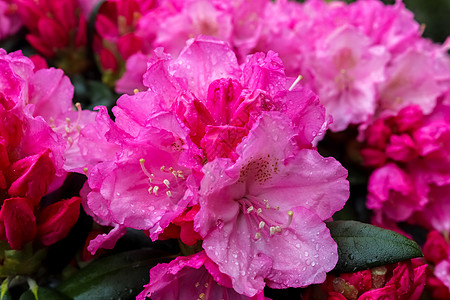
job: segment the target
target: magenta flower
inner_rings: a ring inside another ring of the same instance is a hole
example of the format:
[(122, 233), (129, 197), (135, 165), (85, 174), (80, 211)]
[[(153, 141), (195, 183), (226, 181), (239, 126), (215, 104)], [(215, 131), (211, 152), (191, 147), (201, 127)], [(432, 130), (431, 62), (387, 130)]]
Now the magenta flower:
[(331, 217), (334, 212), (342, 208), (348, 198), (348, 183), (345, 179), (347, 175), (346, 170), (332, 158), (323, 158), (315, 150), (303, 149), (298, 151), (292, 139), (295, 135), (288, 121), (280, 113), (267, 113), (255, 124), (248, 136), (236, 149), (239, 158), (234, 162), (230, 159), (216, 159), (206, 164), (203, 169), (205, 175), (201, 183), (199, 200), (200, 210), (195, 219), (196, 230), (204, 237), (203, 246), (208, 256), (219, 266), (219, 270), (231, 277), (233, 288), (239, 293), (249, 296), (253, 296), (262, 291), (265, 285), (275, 288), (300, 287), (325, 281), (326, 273), (334, 267), (337, 261), (337, 247), (323, 221)]
[(0, 3), (0, 41), (14, 34), (21, 28), (22, 24), (19, 16), (17, 12), (17, 7), (12, 0), (1, 0)]
[(379, 119), (366, 130), (367, 141), (362, 153), (367, 164), (378, 168), (370, 176), (368, 188), (369, 192), (367, 206), (392, 220), (419, 223), (428, 228), (443, 231), (450, 230), (447, 210), (442, 208), (447, 206), (450, 180), (448, 169), (450, 165), (449, 157), (450, 149), (449, 139), (450, 135), (450, 108), (446, 105), (439, 103), (430, 115), (424, 116), (419, 106), (412, 106), (404, 108), (395, 116)]
[(207, 256), (204, 252), (200, 252), (187, 257), (179, 256), (174, 260), (167, 264), (160, 264), (154, 267), (150, 271), (150, 283), (144, 286), (146, 288), (135, 298), (138, 300), (143, 300), (149, 297), (156, 300), (173, 299), (187, 300), (190, 299), (242, 299), (265, 300), (263, 293), (250, 298), (244, 295), (239, 294), (231, 288), (231, 282), (229, 277), (218, 270), (217, 266)]

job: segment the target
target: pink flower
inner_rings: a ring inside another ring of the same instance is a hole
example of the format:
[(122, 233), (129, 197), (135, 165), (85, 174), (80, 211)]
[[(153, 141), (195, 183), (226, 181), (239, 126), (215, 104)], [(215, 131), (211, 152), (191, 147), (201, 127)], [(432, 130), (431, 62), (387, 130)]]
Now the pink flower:
[[(158, 49), (149, 62), (143, 82), (149, 89), (131, 96), (123, 95), (113, 109), (116, 118), (114, 123), (108, 119), (104, 110), (100, 110), (96, 125), (82, 130), (83, 142), (83, 153), (93, 153), (97, 143), (105, 154), (103, 162), (90, 169), (88, 182), (92, 191), (88, 194), (86, 204), (87, 210), (106, 224), (148, 230), (151, 238), (156, 239), (170, 224), (175, 225), (177, 216), (187, 212), (198, 203), (198, 184), (203, 176), (202, 167), (206, 162), (221, 157), (237, 160), (236, 148), (248, 134), (263, 112), (273, 110), (279, 111), (286, 119), (290, 119), (296, 131), (294, 138), (301, 147), (310, 148), (314, 139), (326, 126), (324, 109), (319, 103), (316, 95), (302, 87), (287, 88), (292, 82), (285, 77), (282, 63), (274, 52), (270, 52), (266, 55), (259, 53), (249, 57), (248, 62), (239, 68), (236, 57), (227, 44), (212, 38), (200, 37), (189, 41), (178, 58), (172, 60)], [(198, 238), (188, 225), (185, 238), (189, 244)], [(97, 125), (101, 134), (95, 135)]]
[(428, 233), (426, 242), (423, 248), (424, 258), (435, 266), (430, 269), (430, 274), (427, 278), (427, 284), (430, 288), (434, 298), (439, 299), (447, 299), (450, 295), (450, 283), (449, 279), (450, 263), (450, 244), (448, 238), (448, 231), (444, 231), (444, 234), (434, 230)]
[(262, 116), (236, 150), (238, 157), (236, 161), (218, 158), (206, 164), (203, 169), (204, 176), (200, 186), (200, 210), (195, 219), (195, 227), (204, 239), (203, 246), (208, 256), (219, 266), (219, 270), (231, 277), (233, 288), (239, 293), (252, 296), (262, 291), (266, 283), (270, 287), (276, 288), (299, 287), (321, 282), (325, 279), (326, 273), (332, 269), (337, 261), (336, 245), (323, 222), (344, 205), (348, 195), (347, 172), (334, 159), (321, 157), (315, 150), (303, 149), (298, 151), (292, 140), (294, 133), (288, 121), (280, 113), (267, 113)]
[(200, 252), (187, 257), (181, 256), (167, 264), (159, 264), (150, 270), (150, 283), (144, 286), (145, 289), (138, 295), (136, 299), (143, 300), (149, 297), (156, 300), (171, 299), (226, 299), (246, 299), (261, 300), (265, 299), (263, 293), (251, 298), (238, 293), (231, 288), (230, 278), (226, 275), (221, 273), (216, 266), (207, 256), (204, 252)]
[(449, 158), (450, 144), (448, 143), (450, 135), (450, 110), (446, 105), (439, 103), (430, 115), (424, 116), (419, 106), (412, 106), (402, 109), (397, 115), (378, 120), (366, 130), (367, 141), (362, 153), (367, 164), (378, 167), (370, 176), (368, 188), (368, 207), (396, 221), (407, 221), (421, 224), (427, 228), (443, 231), (450, 229), (447, 210), (447, 194), (450, 182), (448, 170), (450, 163)]
[[(87, 42), (87, 16), (80, 15), (79, 3), (75, 0), (65, 0), (56, 2), (41, 0), (37, 1), (23, 0), (14, 0), (18, 7), (18, 11), (25, 26), (29, 31), (26, 37), (30, 44), (45, 57), (50, 58), (55, 57), (59, 66), (72, 73), (76, 73), (82, 71), (88, 66), (85, 49), (84, 48)], [(63, 55), (69, 52), (71, 55)], [(59, 58), (56, 54), (60, 54)]]
[[(374, 114), (376, 106), (377, 84), (384, 80), (384, 69), (389, 57), (384, 48), (379, 46), (373, 46), (370, 39), (353, 27), (347, 26), (341, 26), (322, 39), (316, 40), (316, 50), (305, 57), (305, 69), (312, 73), (311, 77), (306, 78), (317, 92), (328, 113), (332, 115), (334, 121), (329, 127), (334, 131), (342, 131), (350, 124), (359, 124), (365, 122)], [(351, 43), (352, 47), (348, 47)]]
[(37, 218), (37, 233), (43, 245), (51, 245), (67, 236), (70, 230), (75, 224), (78, 219), (80, 208), (81, 199), (78, 197), (72, 197), (72, 198), (56, 202), (44, 208), (39, 214)]
[[(381, 115), (391, 115), (410, 105), (418, 105), (424, 114), (430, 114), (433, 110), (436, 104), (438, 96), (442, 94), (443, 91), (435, 77), (433, 68), (434, 60), (430, 53), (413, 49), (407, 49), (409, 50), (395, 57), (386, 69), (386, 80), (379, 84), (379, 106), (378, 110)], [(410, 91), (414, 88), (414, 92)]]
[[(414, 259), (409, 261), (401, 262), (391, 265), (378, 267), (353, 273), (343, 274), (337, 276), (333, 275), (329, 275), (325, 283), (318, 287), (311, 287), (307, 299), (320, 299), (359, 300), (382, 299), (395, 299), (402, 300), (419, 299), (422, 293), (426, 280), (425, 272), (427, 265), (420, 261), (420, 259)], [(325, 291), (326, 295), (322, 296)]]
[(17, 7), (12, 0), (1, 0), (0, 3), (0, 41), (14, 34), (19, 30), (22, 25), (22, 23), (17, 12)]

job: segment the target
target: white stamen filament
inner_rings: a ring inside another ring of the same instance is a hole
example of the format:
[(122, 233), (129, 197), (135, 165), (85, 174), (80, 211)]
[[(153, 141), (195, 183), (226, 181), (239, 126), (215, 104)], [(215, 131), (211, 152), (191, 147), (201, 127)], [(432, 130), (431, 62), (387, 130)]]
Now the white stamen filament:
[(295, 88), (295, 87), (303, 78), (302, 74), (301, 76), (300, 74), (295, 81), (293, 83), (288, 90), (291, 91)]

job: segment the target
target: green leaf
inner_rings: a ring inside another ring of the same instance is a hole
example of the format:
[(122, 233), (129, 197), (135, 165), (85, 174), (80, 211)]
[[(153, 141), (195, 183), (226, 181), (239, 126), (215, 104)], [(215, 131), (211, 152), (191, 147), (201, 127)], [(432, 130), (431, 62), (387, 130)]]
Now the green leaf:
[(161, 257), (162, 253), (153, 249), (142, 249), (122, 253), (104, 258), (97, 261), (93, 262), (65, 281), (58, 287), (59, 291), (75, 300), (102, 299), (131, 299), (143, 290), (143, 285), (148, 283), (149, 279), (149, 270), (158, 263), (170, 261), (174, 257)]
[(37, 287), (36, 293), (37, 295), (37, 298), (31, 290), (29, 290), (22, 294), (19, 300), (70, 300), (70, 298), (63, 295), (57, 291), (48, 288), (42, 287)]
[(332, 238), (336, 241), (338, 248), (339, 259), (334, 271), (337, 273), (347, 273), (390, 264), (417, 257), (421, 257), (422, 253), (420, 247), (413, 241), (402, 235), (392, 231), (376, 227), (369, 224), (362, 223), (355, 221), (336, 221), (327, 223), (327, 226), (330, 230)]

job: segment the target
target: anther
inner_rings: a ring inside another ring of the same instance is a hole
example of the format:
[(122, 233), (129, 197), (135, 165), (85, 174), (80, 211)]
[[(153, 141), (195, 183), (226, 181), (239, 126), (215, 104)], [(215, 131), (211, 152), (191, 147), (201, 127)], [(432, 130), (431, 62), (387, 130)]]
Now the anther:
[(256, 212), (257, 212), (257, 215), (260, 215), (262, 213), (262, 209), (260, 208), (258, 208)]
[(199, 298), (203, 300), (204, 298), (205, 300), (205, 293), (201, 293), (199, 296)]
[(153, 187), (151, 185), (148, 189), (148, 193), (151, 194), (152, 194)]
[(161, 166), (160, 171), (164, 171), (165, 170), (165, 166), (163, 166), (165, 165)]
[(164, 178), (163, 183), (167, 186), (165, 187), (170, 188), (170, 184), (169, 180), (165, 179)]
[(262, 220), (259, 224), (259, 229), (263, 229), (265, 225), (265, 222), (263, 221)]
[(282, 228), (280, 226), (276, 226), (275, 228), (275, 232), (280, 233), (282, 232)]
[(255, 207), (251, 206), (247, 208), (247, 213), (249, 214), (255, 209), (253, 208)]
[(255, 235), (255, 239), (258, 240), (261, 238), (261, 233), (259, 232), (258, 231)]
[(197, 288), (200, 286), (200, 282), (196, 282), (195, 285), (196, 289)]
[(68, 125), (70, 126), (71, 122), (71, 119), (67, 117), (65, 119)]
[(140, 93), (139, 92), (139, 88), (138, 90), (137, 88), (133, 90), (134, 94)]
[(88, 175), (88, 169), (89, 168), (85, 167), (83, 168), (83, 172), (84, 172), (87, 177)]
[(169, 197), (172, 197), (172, 195), (171, 191), (166, 191), (166, 195)]
[(270, 236), (274, 235), (276, 231), (276, 227), (272, 226), (270, 228)]
[(284, 227), (289, 227), (292, 222), (293, 218), (294, 212), (290, 210), (289, 212), (288, 210), (288, 215), (289, 217), (287, 225)]
[(158, 193), (159, 187), (158, 186), (154, 186), (153, 191), (154, 195), (157, 196), (157, 191)]
[(72, 137), (68, 137), (67, 140), (69, 143), (70, 144), (74, 143), (73, 142), (73, 141)]

